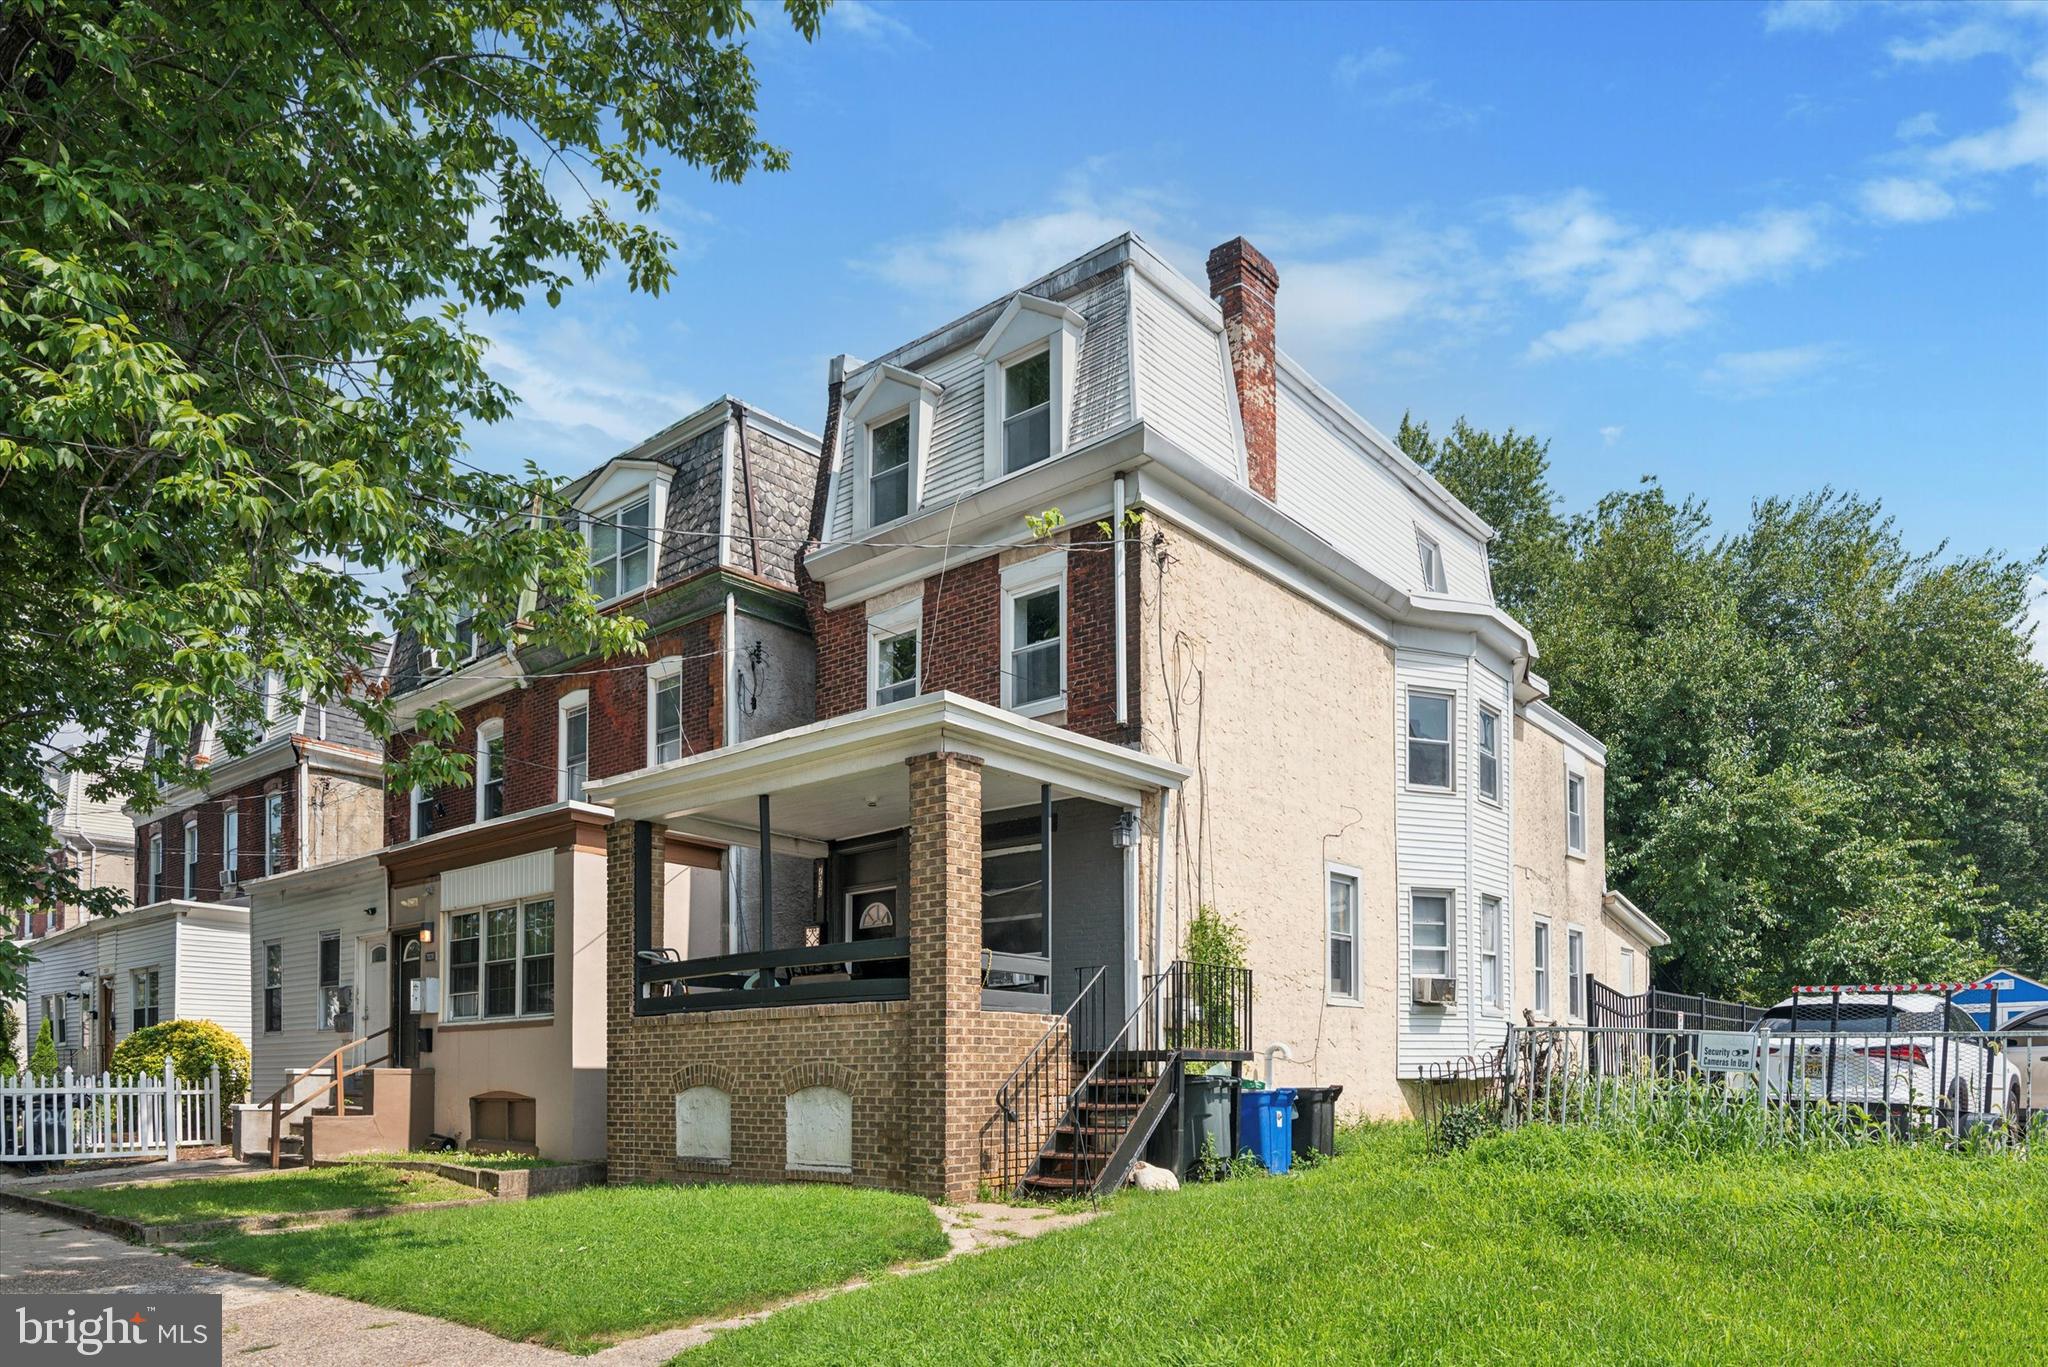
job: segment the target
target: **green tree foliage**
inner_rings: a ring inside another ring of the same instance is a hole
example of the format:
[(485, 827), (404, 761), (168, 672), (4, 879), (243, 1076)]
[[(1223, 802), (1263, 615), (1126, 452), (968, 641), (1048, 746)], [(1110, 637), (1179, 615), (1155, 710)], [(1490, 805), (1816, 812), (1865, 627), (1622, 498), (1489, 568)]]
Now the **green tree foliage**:
[[(514, 397), (485, 370), (486, 316), (546, 300), (615, 261), (633, 288), (658, 292), (671, 281), (673, 242), (654, 226), (664, 155), (725, 182), (788, 162), (755, 128), (756, 78), (741, 39), (755, 17), (743, 0), (208, 0), (19, 0), (0, 9), (0, 509), (8, 552), (0, 560), (0, 997), (20, 990), (4, 923), (25, 904), (66, 899), (111, 911), (116, 893), (81, 893), (50, 863), (36, 748), (62, 726), (87, 732), (72, 767), (115, 774), (110, 791), (144, 800), (153, 784), (191, 779), (176, 749), (120, 770), (146, 732), (178, 738), (212, 718), (231, 742), (255, 731), (263, 671), (322, 698), (365, 683), (372, 624), (381, 618), (442, 648), (470, 615), (484, 640), (531, 639), (579, 652), (632, 649), (639, 623), (595, 613), (583, 548), (543, 475), (487, 475), (464, 462), (464, 430), (506, 417)], [(416, 749), (393, 781), (461, 782), (468, 762), (432, 743)], [(825, 0), (785, 0), (786, 21), (813, 37)], [(445, 710), (423, 720), (424, 733), (445, 742), (454, 720)], [(387, 714), (374, 692), (358, 704), (376, 727)]]
[(167, 1058), (176, 1077), (189, 1083), (203, 1080), (217, 1067), (220, 1073), (223, 1122), (231, 1117), (231, 1107), (247, 1095), (251, 1074), (250, 1049), (230, 1031), (210, 1020), (178, 1019), (137, 1030), (117, 1044), (108, 1067), (115, 1076), (160, 1076)]
[(1959, 976), (2001, 961), (2027, 972), (2048, 971), (2048, 675), (2030, 655), (2024, 620), (2030, 581), (2043, 557), (1912, 555), (1877, 503), (1834, 491), (1755, 503), (1742, 529), (1717, 537), (1702, 503), (1673, 501), (1653, 482), (1608, 496), (1569, 518), (1557, 510), (1543, 446), (1517, 433), (1495, 438), (1458, 424), (1443, 441), (1404, 421), (1401, 446), (1499, 530), (1491, 552), (1496, 592), (1535, 633), (1555, 705), (1607, 742), (1610, 879), (1658, 916), (1674, 938), (1658, 980), (1679, 989), (1768, 998), (1792, 982)]
[(61, 1070), (50, 1020), (46, 1018), (41, 1023), (29, 1058), (28, 1071), (30, 1075), (38, 1078), (53, 1076)]
[(15, 1064), (17, 1043), (22, 1020), (17, 1009), (8, 1001), (0, 1000), (0, 1066), (11, 1070)]

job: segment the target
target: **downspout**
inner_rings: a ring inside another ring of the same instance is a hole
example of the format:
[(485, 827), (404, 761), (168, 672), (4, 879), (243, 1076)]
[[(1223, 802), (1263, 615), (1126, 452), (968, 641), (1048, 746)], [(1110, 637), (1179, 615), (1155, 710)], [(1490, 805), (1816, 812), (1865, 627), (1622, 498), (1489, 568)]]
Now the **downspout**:
[(308, 868), (309, 833), (308, 828), (309, 807), (308, 803), (309, 759), (305, 748), (295, 740), (293, 746), (297, 759), (296, 771), (297, 849), (297, 861), (294, 868)]
[[(721, 668), (722, 744), (730, 746), (736, 738), (736, 712), (732, 698), (736, 659), (733, 649), (733, 637), (736, 619), (734, 594), (727, 593), (722, 628)], [(728, 938), (734, 952), (742, 952), (745, 930), (742, 916), (739, 860), (737, 845), (729, 847), (723, 861), (726, 883)], [(768, 947), (764, 940), (754, 948), (765, 951)]]
[(738, 740), (738, 713), (735, 694), (737, 653), (735, 647), (736, 617), (736, 596), (729, 592), (726, 597), (724, 611), (722, 656), (725, 674), (722, 689), (724, 744), (730, 746)]
[(1153, 867), (1152, 956), (1153, 977), (1165, 971), (1165, 952), (1163, 941), (1163, 931), (1166, 878), (1166, 843), (1169, 830), (1173, 789), (1162, 788), (1159, 795), (1158, 812), (1158, 825), (1155, 837), (1155, 854)]
[(751, 476), (751, 464), (747, 441), (746, 408), (736, 400), (728, 400), (736, 424), (742, 483), (744, 488), (746, 517), (752, 569), (756, 577), (762, 573), (754, 486)]
[(1112, 528), (1115, 606), (1114, 610), (1115, 719), (1120, 727), (1128, 724), (1126, 595), (1125, 482), (1123, 474), (1118, 474), (1113, 481), (1113, 513)]

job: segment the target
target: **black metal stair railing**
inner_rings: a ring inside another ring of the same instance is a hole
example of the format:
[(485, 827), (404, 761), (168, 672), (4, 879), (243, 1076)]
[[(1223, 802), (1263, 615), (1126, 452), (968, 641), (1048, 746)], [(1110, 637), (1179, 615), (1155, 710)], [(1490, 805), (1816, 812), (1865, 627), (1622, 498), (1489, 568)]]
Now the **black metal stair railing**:
[[(983, 1153), (993, 1159), (996, 1169), (983, 1175), (988, 1184), (1004, 1191), (1014, 1191), (1035, 1162), (1054, 1129), (1069, 1108), (1084, 1053), (1101, 1050), (1108, 1027), (1108, 997), (1104, 967), (1077, 969), (1078, 991), (1071, 1002), (997, 1090), (995, 1112), (984, 1127)], [(992, 1141), (986, 1131), (991, 1127), (999, 1128), (1000, 1135)]]

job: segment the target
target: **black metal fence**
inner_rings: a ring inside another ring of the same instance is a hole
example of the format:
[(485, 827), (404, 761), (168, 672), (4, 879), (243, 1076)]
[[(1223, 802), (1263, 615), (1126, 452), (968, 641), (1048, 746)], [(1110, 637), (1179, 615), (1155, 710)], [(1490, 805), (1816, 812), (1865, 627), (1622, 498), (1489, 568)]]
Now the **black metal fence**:
[(1698, 994), (1677, 993), (1655, 989), (1632, 995), (1622, 993), (1588, 974), (1587, 993), (1587, 1024), (1676, 1031), (1699, 1030), (1751, 1030), (1764, 1016), (1765, 1008)]

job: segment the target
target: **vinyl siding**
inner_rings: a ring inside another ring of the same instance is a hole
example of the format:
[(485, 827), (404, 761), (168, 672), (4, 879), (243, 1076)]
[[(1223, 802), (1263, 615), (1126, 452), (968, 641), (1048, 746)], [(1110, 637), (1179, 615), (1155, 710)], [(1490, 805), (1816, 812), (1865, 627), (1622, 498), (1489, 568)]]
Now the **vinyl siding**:
[[(18, 1007), (25, 1027), (18, 1049), (25, 1064), (42, 1021), (42, 998), (47, 995), (78, 991), (96, 991), (91, 973), (96, 964), (94, 937), (79, 933), (56, 943), (41, 942), (29, 946), (35, 958), (24, 967), (25, 997)], [(59, 1048), (59, 1063), (82, 1070), (99, 1068), (85, 1035), (84, 1002), (73, 1000), (64, 1003), (68, 1045)], [(87, 978), (78, 977), (80, 970), (87, 970)]]
[(115, 1011), (114, 1031), (116, 1046), (133, 1033), (134, 972), (143, 969), (158, 969), (159, 1022), (175, 1019), (178, 985), (176, 942), (180, 921), (172, 917), (135, 927), (121, 927), (117, 919), (111, 927), (98, 934), (97, 964), (100, 975), (112, 975), (114, 981)]
[(1447, 593), (1463, 600), (1492, 602), (1483, 544), (1437, 515), (1374, 453), (1329, 417), (1313, 397), (1291, 384), (1283, 368), (1276, 404), (1278, 503), (1282, 509), (1391, 584), (1411, 592), (1423, 589), (1416, 545), (1417, 529), (1431, 536), (1443, 552)]
[[(260, 1101), (285, 1082), (288, 1069), (309, 1067), (344, 1041), (336, 1032), (318, 1027), (318, 952), (321, 935), (333, 931), (341, 936), (339, 979), (344, 986), (355, 986), (358, 970), (357, 938), (386, 924), (384, 875), (380, 866), (338, 887), (308, 891), (258, 890), (246, 939), (244, 990), (252, 1051), (252, 1097)], [(281, 1031), (263, 1032), (264, 945), (275, 942), (282, 946), (283, 987)], [(376, 907), (376, 917), (363, 914), (367, 907)]]
[[(216, 925), (187, 918), (177, 922), (175, 1016), (179, 1019), (210, 1020), (231, 1031), (246, 1043), (250, 1040), (249, 935), (245, 917), (239, 925)], [(166, 994), (163, 1004), (168, 1013), (174, 1000)]]
[(1141, 277), (1133, 276), (1136, 334), (1134, 344), (1139, 390), (1139, 416), (1193, 456), (1233, 477), (1242, 478), (1242, 464), (1232, 419), (1234, 401), (1224, 337)]

